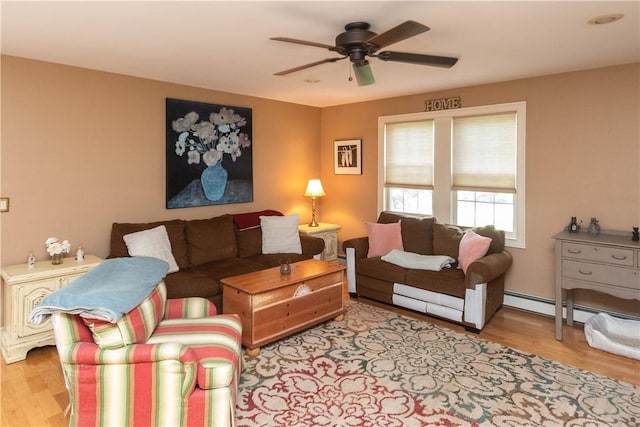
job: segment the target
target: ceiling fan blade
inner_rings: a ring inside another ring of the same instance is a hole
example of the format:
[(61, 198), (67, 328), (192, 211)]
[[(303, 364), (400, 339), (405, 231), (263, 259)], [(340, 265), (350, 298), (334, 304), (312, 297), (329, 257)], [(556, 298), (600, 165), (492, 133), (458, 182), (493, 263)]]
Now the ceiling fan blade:
[(389, 61), (409, 63), (413, 64), (439, 67), (444, 68), (450, 68), (457, 63), (458, 58), (452, 57), (419, 54), (400, 52), (384, 51), (375, 56), (384, 61)]
[(372, 72), (370, 65), (368, 61), (364, 61), (360, 63), (353, 63), (353, 68), (356, 79), (359, 86), (364, 86), (369, 85), (375, 83), (375, 79)]
[(310, 46), (324, 48), (333, 51), (337, 50), (335, 46), (325, 44), (296, 39), (292, 38), (282, 37), (273, 37), (269, 39), (271, 40), (280, 41), (289, 43), (293, 43), (298, 44)]
[(319, 65), (326, 63), (330, 63), (338, 61), (347, 58), (345, 57), (328, 58), (318, 61), (289, 69), (273, 74), (279, 76), (287, 75), (288, 74), (299, 71)]
[(415, 21), (409, 20), (383, 33), (377, 35), (366, 41), (375, 45), (379, 48), (382, 48), (430, 30), (430, 28)]

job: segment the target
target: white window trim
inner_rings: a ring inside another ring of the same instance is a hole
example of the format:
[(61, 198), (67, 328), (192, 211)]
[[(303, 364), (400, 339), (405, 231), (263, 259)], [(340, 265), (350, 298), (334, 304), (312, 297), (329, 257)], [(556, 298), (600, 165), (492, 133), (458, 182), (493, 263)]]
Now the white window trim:
[(385, 143), (384, 127), (388, 123), (435, 119), (434, 157), (436, 161), (434, 165), (434, 187), (433, 196), (434, 216), (448, 223), (452, 223), (453, 207), (453, 194), (451, 190), (451, 136), (438, 131), (439, 125), (445, 122), (450, 122), (453, 117), (509, 112), (517, 111), (517, 170), (515, 204), (515, 238), (506, 238), (506, 245), (510, 247), (525, 248), (526, 234), (526, 221), (525, 190), (526, 165), (525, 161), (526, 145), (526, 101), (437, 111), (414, 113), (389, 116), (378, 117), (378, 196), (377, 200), (378, 212), (384, 210), (384, 173)]

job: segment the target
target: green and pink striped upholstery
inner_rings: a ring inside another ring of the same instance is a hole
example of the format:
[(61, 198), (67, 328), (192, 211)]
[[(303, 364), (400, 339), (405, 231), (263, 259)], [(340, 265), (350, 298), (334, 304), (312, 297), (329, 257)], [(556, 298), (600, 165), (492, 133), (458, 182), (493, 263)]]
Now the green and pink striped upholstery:
[[(163, 282), (145, 302), (128, 314), (129, 324), (138, 326), (125, 328), (111, 325), (120, 331), (145, 330), (154, 322), (158, 324), (145, 342), (140, 342), (140, 334), (127, 332), (127, 339), (135, 337), (134, 341), (115, 348), (99, 347), (95, 341), (95, 321), (92, 331), (79, 315), (54, 314), (53, 321), (57, 347), (69, 395), (71, 410), (69, 426), (233, 426), (238, 384), (241, 371), (241, 324), (238, 315), (216, 315), (215, 306), (205, 299), (195, 298), (167, 300), (162, 309), (156, 303), (163, 300)], [(159, 307), (151, 314), (140, 307), (150, 299)], [(165, 316), (155, 322), (160, 311)]]
[(154, 331), (164, 315), (166, 299), (166, 286), (164, 282), (161, 282), (142, 303), (128, 313), (124, 315), (114, 324), (103, 320), (84, 318), (82, 319), (92, 332), (95, 343), (102, 348), (117, 348), (127, 345), (137, 343), (145, 343)]

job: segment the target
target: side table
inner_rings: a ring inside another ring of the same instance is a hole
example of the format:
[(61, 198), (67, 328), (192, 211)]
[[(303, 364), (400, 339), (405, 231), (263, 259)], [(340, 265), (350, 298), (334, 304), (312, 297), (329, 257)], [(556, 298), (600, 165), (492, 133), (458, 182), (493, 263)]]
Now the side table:
[(619, 298), (640, 300), (640, 242), (632, 241), (629, 233), (612, 230), (608, 230), (596, 235), (584, 233), (571, 233), (563, 231), (555, 235), (555, 256), (556, 260), (555, 275), (555, 336), (557, 340), (562, 340), (562, 311), (563, 299), (566, 300), (566, 320), (568, 325), (573, 325), (573, 297), (574, 289), (586, 289), (608, 294)]
[(339, 225), (327, 223), (319, 223), (319, 227), (311, 227), (306, 224), (299, 225), (299, 232), (303, 234), (321, 238), (325, 241), (325, 247), (322, 256), (323, 260), (328, 261), (335, 261), (338, 257), (338, 243), (337, 234), (341, 227)]
[(0, 348), (4, 359), (7, 364), (25, 359), (28, 351), (35, 347), (50, 345), (55, 345), (54, 337), (50, 318), (38, 325), (34, 325), (28, 322), (32, 310), (41, 303), (46, 296), (63, 287), (92, 268), (100, 264), (101, 259), (92, 255), (86, 255), (83, 261), (78, 262), (73, 258), (65, 258), (61, 265), (53, 265), (50, 260), (36, 262), (35, 268), (28, 270), (26, 263), (4, 267), (1, 272), (2, 279), (3, 317), (3, 326), (0, 339)]

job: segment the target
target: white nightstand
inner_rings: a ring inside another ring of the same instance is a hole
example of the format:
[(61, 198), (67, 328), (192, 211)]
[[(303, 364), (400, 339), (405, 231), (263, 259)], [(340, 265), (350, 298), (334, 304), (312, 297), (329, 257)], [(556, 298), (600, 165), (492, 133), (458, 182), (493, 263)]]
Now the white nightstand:
[(322, 255), (323, 259), (327, 261), (335, 261), (338, 257), (338, 243), (337, 234), (341, 227), (340, 225), (325, 223), (319, 223), (319, 227), (311, 227), (307, 224), (299, 225), (299, 232), (308, 235), (321, 238), (325, 241), (325, 248)]
[(54, 337), (50, 318), (38, 325), (34, 325), (28, 322), (32, 310), (41, 303), (46, 296), (61, 288), (99, 264), (102, 260), (94, 255), (86, 255), (83, 261), (78, 262), (73, 258), (65, 258), (63, 264), (53, 265), (50, 260), (36, 262), (35, 268), (28, 270), (26, 263), (4, 267), (1, 272), (3, 283), (2, 295), (3, 301), (3, 325), (0, 344), (3, 357), (6, 363), (11, 363), (25, 359), (28, 351), (32, 348), (47, 345), (55, 345)]

